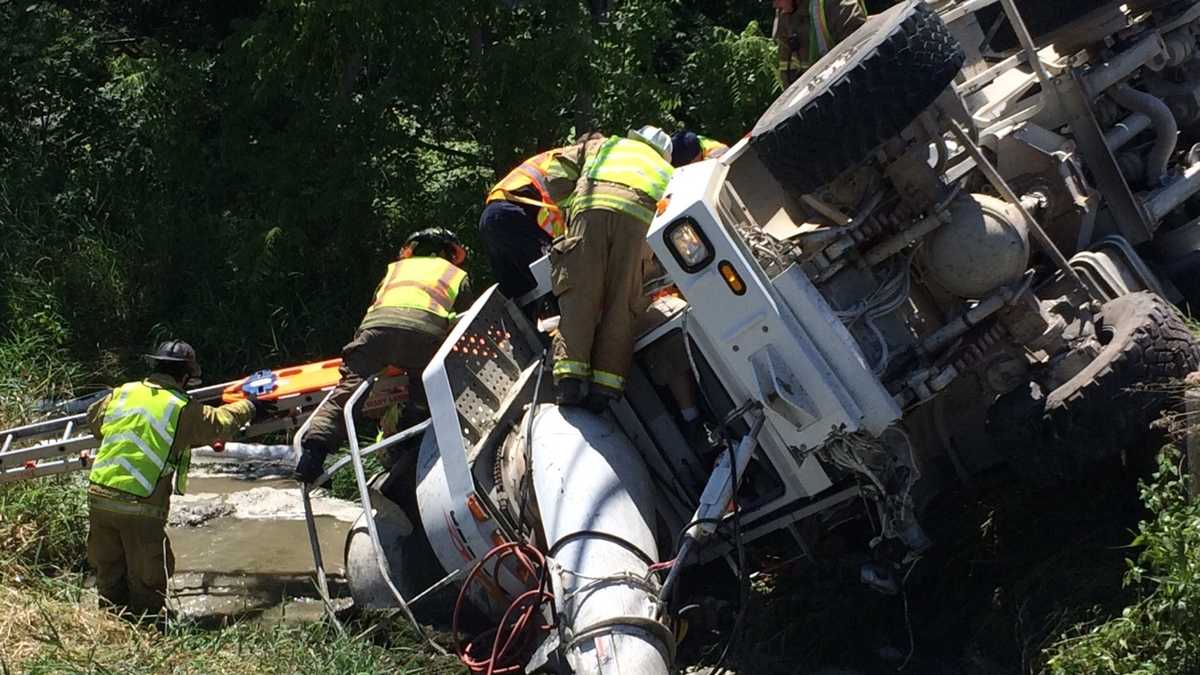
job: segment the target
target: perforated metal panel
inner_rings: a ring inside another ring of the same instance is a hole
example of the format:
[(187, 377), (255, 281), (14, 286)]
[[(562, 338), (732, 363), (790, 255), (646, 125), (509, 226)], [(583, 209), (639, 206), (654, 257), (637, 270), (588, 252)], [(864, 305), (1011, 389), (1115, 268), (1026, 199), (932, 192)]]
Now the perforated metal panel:
[(445, 368), (454, 397), (465, 445), (469, 449), (488, 434), (495, 423), (501, 404), (525, 368), (539, 358), (541, 349), (528, 322), (498, 293), (494, 292), (451, 349), (445, 360)]

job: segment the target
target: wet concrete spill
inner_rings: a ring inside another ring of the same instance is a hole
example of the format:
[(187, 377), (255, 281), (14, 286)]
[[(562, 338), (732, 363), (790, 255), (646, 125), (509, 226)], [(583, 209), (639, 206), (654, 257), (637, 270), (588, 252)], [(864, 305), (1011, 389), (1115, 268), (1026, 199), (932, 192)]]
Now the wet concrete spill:
[[(170, 583), (173, 603), (182, 615), (205, 624), (218, 625), (237, 620), (304, 622), (319, 619), (324, 611), (313, 581), (313, 562), (298, 485), (282, 477), (217, 474), (194, 475), (189, 482), (188, 494), (174, 498), (168, 531), (176, 558), (176, 571)], [(322, 495), (312, 498), (319, 539), (335, 605), (340, 608), (350, 604), (344, 578), (344, 539), (359, 511), (354, 504)]]

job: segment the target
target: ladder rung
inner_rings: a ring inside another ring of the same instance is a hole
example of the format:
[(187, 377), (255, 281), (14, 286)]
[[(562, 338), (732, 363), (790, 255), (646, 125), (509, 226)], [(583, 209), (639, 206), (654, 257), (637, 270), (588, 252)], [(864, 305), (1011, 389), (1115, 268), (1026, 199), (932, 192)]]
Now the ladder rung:
[(90, 466), (90, 456), (86, 459), (77, 456), (60, 460), (40, 463), (33, 466), (6, 470), (0, 470), (0, 484), (35, 478), (50, 475), (66, 473), (82, 470)]
[(0, 470), (6, 470), (24, 466), (29, 462), (51, 458), (60, 458), (66, 455), (76, 455), (81, 451), (93, 449), (97, 446), (96, 439), (90, 435), (86, 435), (64, 440), (55, 441), (9, 451), (0, 455)]
[(6, 430), (0, 431), (0, 435), (5, 435), (10, 438), (11, 442), (37, 440), (53, 436), (59, 436), (69, 423), (86, 423), (85, 414), (81, 413), (75, 415), (43, 421)]
[[(61, 436), (64, 430), (70, 427), (78, 427), (86, 424), (86, 412), (47, 420), (5, 430), (0, 430), (0, 437), (7, 436), (11, 438), (10, 443), (38, 440), (54, 436)], [(194, 400), (205, 401), (215, 398), (220, 397), (225, 388), (241, 380), (206, 386), (188, 391), (188, 396)]]

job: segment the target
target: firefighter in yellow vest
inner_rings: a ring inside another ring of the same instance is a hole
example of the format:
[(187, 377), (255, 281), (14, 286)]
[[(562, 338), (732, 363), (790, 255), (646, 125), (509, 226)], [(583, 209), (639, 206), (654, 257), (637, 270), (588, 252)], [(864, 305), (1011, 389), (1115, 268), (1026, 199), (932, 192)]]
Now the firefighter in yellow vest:
[(373, 300), (351, 341), (343, 348), (339, 382), (330, 398), (312, 417), (310, 427), (302, 441), (302, 453), (295, 470), (296, 479), (309, 484), (321, 475), (326, 457), (340, 447), (346, 436), (343, 409), (346, 402), (364, 380), (390, 366), (408, 370), (410, 391), (409, 410), (424, 408), (419, 377), (447, 336), (451, 322), (457, 314), (471, 306), (471, 297), (466, 273), (462, 268), (467, 251), (452, 232), (441, 228), (431, 228), (414, 233), (404, 244), (397, 260), (389, 264), (386, 275), (378, 286)]
[(529, 270), (529, 265), (546, 254), (553, 239), (564, 234), (569, 199), (578, 179), (585, 142), (601, 135), (592, 134), (580, 138), (575, 145), (551, 149), (527, 159), (509, 173), (489, 191), (479, 225), (479, 232), (500, 290), (506, 297), (517, 299), (535, 288), (536, 282)]
[(681, 131), (672, 136), (672, 154), (671, 163), (676, 168), (699, 161), (718, 158), (729, 149), (727, 145), (713, 139), (699, 135), (691, 131)]
[(868, 14), (863, 0), (773, 0), (775, 15), (773, 37), (777, 43), (780, 76), (785, 88), (793, 82), (799, 75), (867, 21)]
[(90, 471), (88, 557), (96, 572), (97, 589), (102, 605), (117, 609), (126, 609), (134, 616), (157, 616), (164, 606), (168, 576), (173, 573), (174, 559), (165, 530), (172, 493), (182, 494), (186, 487), (191, 448), (234, 437), (241, 427), (254, 419), (263, 419), (273, 411), (273, 404), (249, 399), (214, 408), (191, 400), (185, 392), (188, 382), (199, 378), (200, 370), (194, 349), (184, 341), (174, 340), (163, 343), (149, 358), (154, 370), (146, 380), (125, 383), (88, 408), (87, 421), (100, 444)]
[(554, 371), (559, 405), (582, 405), (599, 412), (622, 393), (632, 357), (636, 316), (641, 308), (643, 258), (646, 234), (658, 201), (664, 197), (672, 172), (670, 137), (658, 127), (646, 126), (627, 135), (589, 142), (585, 149), (586, 161), (573, 197), (566, 236), (555, 241), (550, 253), (552, 279), (561, 314), (554, 345)]

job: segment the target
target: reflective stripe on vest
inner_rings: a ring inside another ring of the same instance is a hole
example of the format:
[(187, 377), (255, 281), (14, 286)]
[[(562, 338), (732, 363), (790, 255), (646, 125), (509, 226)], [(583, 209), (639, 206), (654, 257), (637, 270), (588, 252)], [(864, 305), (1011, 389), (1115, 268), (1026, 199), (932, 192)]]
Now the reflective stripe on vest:
[(124, 384), (114, 392), (106, 408), (101, 427), (102, 440), (89, 476), (91, 482), (140, 497), (149, 497), (164, 471), (176, 469), (176, 489), (181, 491), (186, 488), (186, 475), (189, 451), (181, 452), (178, 470), (169, 464), (180, 414), (188, 400), (183, 394), (143, 382)]
[(391, 263), (386, 276), (377, 289), (374, 302), (367, 311), (367, 317), (374, 311), (386, 308), (399, 308), (424, 310), (444, 319), (453, 317), (453, 308), (461, 285), (466, 276), (465, 272), (442, 258), (434, 257), (410, 257)]
[[(539, 154), (525, 161), (507, 175), (491, 189), (485, 203), (489, 203), (500, 199), (538, 207), (537, 221), (539, 227), (552, 237), (560, 236), (565, 230), (565, 220), (560, 206), (556, 204), (549, 194), (548, 175), (553, 164), (562, 153), (562, 149), (553, 149)], [(540, 201), (521, 196), (515, 193), (526, 187), (533, 187), (540, 197)]]
[(833, 46), (834, 40), (828, 26), (828, 18), (826, 14), (824, 0), (810, 0), (809, 7), (809, 14), (811, 27), (810, 46), (810, 58), (812, 63), (827, 53)]
[(641, 141), (611, 136), (589, 160), (583, 172), (589, 179), (619, 184), (642, 192), (656, 202), (664, 196), (673, 171), (672, 166), (650, 145)]

